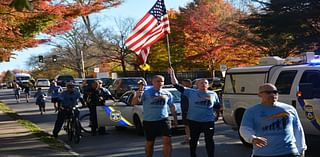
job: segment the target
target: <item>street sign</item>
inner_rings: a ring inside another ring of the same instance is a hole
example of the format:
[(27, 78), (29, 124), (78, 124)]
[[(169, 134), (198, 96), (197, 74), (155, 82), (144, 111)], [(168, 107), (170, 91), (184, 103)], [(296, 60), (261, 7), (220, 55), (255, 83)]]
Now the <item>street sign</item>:
[(220, 71), (222, 72), (222, 76), (225, 77), (226, 72), (228, 68), (226, 67), (228, 66), (224, 64), (220, 64)]
[(99, 73), (99, 68), (94, 68), (94, 72), (96, 73)]
[(223, 64), (220, 64), (220, 69), (223, 73), (223, 71), (227, 71), (227, 65)]

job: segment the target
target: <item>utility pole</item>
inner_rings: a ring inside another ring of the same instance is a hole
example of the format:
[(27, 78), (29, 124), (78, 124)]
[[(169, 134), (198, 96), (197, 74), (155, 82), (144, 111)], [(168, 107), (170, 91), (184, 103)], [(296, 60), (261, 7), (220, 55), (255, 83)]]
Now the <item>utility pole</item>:
[(84, 51), (80, 50), (81, 62), (81, 75), (82, 79), (85, 79), (85, 75), (84, 62), (83, 52)]

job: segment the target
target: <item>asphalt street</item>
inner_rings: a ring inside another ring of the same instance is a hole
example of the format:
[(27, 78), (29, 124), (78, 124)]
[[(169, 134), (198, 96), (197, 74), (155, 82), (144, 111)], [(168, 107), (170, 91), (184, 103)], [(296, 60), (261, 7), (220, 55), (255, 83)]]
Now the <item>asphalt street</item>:
[[(133, 129), (117, 130), (111, 126), (107, 130), (109, 134), (107, 135), (101, 135), (93, 136), (84, 133), (82, 138), (79, 144), (68, 143), (65, 132), (62, 130), (59, 135), (59, 139), (63, 140), (71, 146), (73, 150), (82, 156), (121, 157), (129, 156), (132, 157), (144, 157), (144, 137), (136, 134)], [(9, 89), (2, 89), (0, 92), (0, 100), (7, 104), (20, 115), (36, 124), (44, 130), (50, 133), (52, 132), (53, 127), (56, 117), (56, 113), (54, 112), (53, 105), (49, 102), (50, 98), (47, 99), (46, 112), (44, 115), (40, 115), (40, 114), (33, 98), (28, 104), (23, 97), (19, 103), (17, 103), (12, 94), (14, 93)], [(218, 157), (249, 157), (251, 153), (251, 149), (242, 145), (238, 137), (237, 132), (233, 130), (228, 126), (224, 124), (222, 120), (220, 120), (216, 123), (215, 144), (215, 155)], [(189, 149), (187, 145), (182, 145), (179, 143), (183, 141), (184, 135), (178, 132), (172, 137), (173, 145), (173, 157), (182, 156), (189, 156)], [(320, 153), (320, 150), (316, 148), (320, 141), (319, 137), (308, 137), (308, 149), (306, 157), (318, 157)], [(205, 157), (206, 155), (204, 139), (202, 135), (197, 151), (199, 157)], [(155, 145), (154, 157), (162, 157), (162, 153), (161, 138), (158, 138)], [(83, 114), (88, 112), (85, 108), (80, 111)]]

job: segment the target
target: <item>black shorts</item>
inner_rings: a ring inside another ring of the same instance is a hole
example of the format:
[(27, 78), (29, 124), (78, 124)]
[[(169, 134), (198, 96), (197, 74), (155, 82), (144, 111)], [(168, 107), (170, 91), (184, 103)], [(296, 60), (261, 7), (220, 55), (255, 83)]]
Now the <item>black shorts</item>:
[(162, 119), (164, 120), (156, 121), (143, 121), (144, 130), (145, 132), (145, 136), (147, 141), (154, 141), (157, 136), (166, 136), (171, 137), (170, 123), (168, 119)]
[(51, 98), (51, 102), (54, 103), (58, 103), (59, 102), (59, 98)]

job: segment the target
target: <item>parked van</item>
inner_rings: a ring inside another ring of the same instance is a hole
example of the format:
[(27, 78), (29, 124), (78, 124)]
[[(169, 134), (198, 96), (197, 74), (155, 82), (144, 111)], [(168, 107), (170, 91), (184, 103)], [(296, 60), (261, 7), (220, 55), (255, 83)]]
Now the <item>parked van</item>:
[(32, 78), (30, 74), (26, 73), (16, 73), (15, 76), (16, 81), (22, 86), (23, 86), (27, 85)]
[[(309, 63), (296, 65), (286, 65), (278, 58), (269, 58), (272, 62), (278, 64), (276, 65), (257, 66), (233, 68), (227, 70), (225, 80), (224, 92), (222, 97), (223, 103), (223, 116), (225, 123), (231, 125), (233, 128), (238, 129), (241, 123), (242, 117), (246, 109), (250, 106), (260, 103), (260, 99), (257, 95), (258, 91), (258, 87), (264, 83), (272, 83), (277, 87), (279, 94), (279, 101), (289, 104), (295, 107), (298, 113), (306, 134), (316, 135), (320, 135), (320, 62), (316, 60), (310, 60)], [(247, 144), (241, 137), (240, 136), (242, 143)]]

